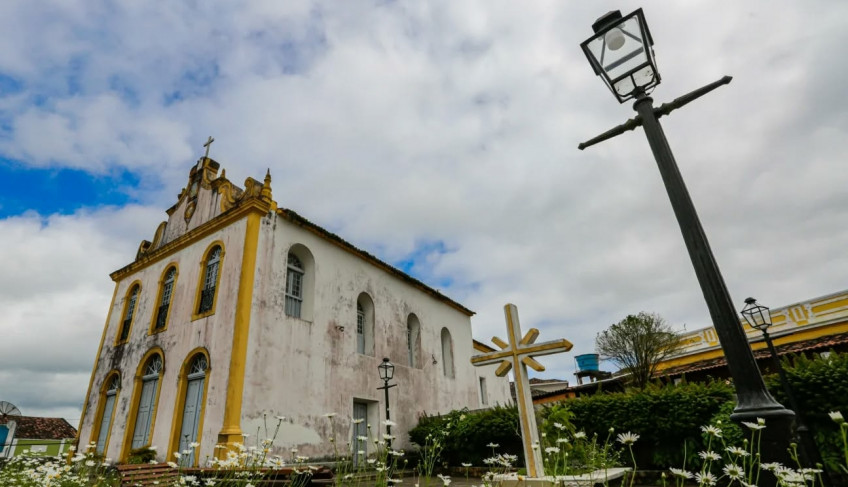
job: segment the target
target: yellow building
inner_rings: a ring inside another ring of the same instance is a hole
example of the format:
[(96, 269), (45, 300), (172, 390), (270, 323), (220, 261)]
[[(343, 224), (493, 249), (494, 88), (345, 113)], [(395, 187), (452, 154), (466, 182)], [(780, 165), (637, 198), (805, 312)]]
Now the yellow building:
[[(825, 355), (832, 351), (848, 352), (848, 289), (835, 293), (771, 310), (773, 325), (767, 330), (779, 355), (803, 353)], [(659, 364), (656, 376), (664, 380), (677, 382), (685, 377), (687, 381), (698, 381), (713, 378), (729, 378), (730, 374), (714, 327), (707, 327), (680, 334), (685, 347), (674, 357)], [(534, 394), (534, 404), (540, 405), (603, 392), (623, 391), (627, 376), (619, 373), (599, 381), (580, 384), (549, 392)], [(740, 316), (740, 323), (746, 334), (759, 366), (764, 373), (774, 372), (771, 357), (761, 332), (751, 328)]]
[[(773, 324), (768, 330), (779, 355), (794, 353), (828, 353), (832, 350), (839, 351), (848, 350), (848, 289), (831, 294), (770, 310)], [(670, 359), (659, 364), (657, 376), (675, 380), (684, 376), (691, 381), (709, 377), (729, 377), (726, 361), (714, 327), (707, 327), (681, 334), (681, 339), (685, 345), (681, 352)], [(761, 332), (752, 328), (739, 317), (761, 369), (769, 369), (771, 357)]]

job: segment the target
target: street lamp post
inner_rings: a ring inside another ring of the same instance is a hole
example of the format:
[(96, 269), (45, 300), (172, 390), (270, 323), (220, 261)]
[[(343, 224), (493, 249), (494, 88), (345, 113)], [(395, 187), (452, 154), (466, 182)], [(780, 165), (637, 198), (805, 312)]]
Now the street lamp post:
[(377, 388), (384, 390), (385, 396), (385, 406), (386, 426), (387, 448), (391, 449), (392, 442), (391, 435), (390, 410), (389, 403), (389, 389), (398, 385), (396, 384), (389, 384), (393, 377), (394, 369), (394, 365), (390, 362), (389, 358), (383, 358), (382, 363), (378, 367), (380, 378), (384, 381), (384, 385)]
[(634, 108), (638, 113), (637, 117), (580, 146), (581, 149), (642, 125), (656, 161), (684, 239), (686, 246), (734, 381), (737, 395), (737, 405), (731, 418), (737, 421), (755, 421), (758, 417), (768, 420), (767, 435), (774, 439), (770, 442), (764, 437), (764, 456), (785, 460), (784, 451), (793, 414), (774, 399), (767, 390), (743, 331), (739, 325), (739, 319), (691, 199), (658, 118), (731, 80), (727, 77), (655, 109), (648, 92), (660, 83), (660, 76), (656, 68), (652, 47), (653, 41), (644, 18), (643, 11), (639, 9), (623, 18), (619, 11), (610, 12), (599, 19), (592, 25), (595, 35), (580, 44), (596, 74), (600, 75), (619, 102), (635, 99)]
[(800, 438), (800, 452), (802, 461), (805, 465), (812, 466), (817, 464), (822, 465), (823, 461), (811, 433), (807, 427), (803, 411), (799, 406), (771, 338), (767, 330), (772, 324), (769, 307), (756, 303), (756, 299), (750, 297), (745, 300), (746, 305), (741, 312), (745, 319), (752, 328), (759, 330), (762, 334), (773, 361), (774, 366), (777, 371), (782, 387), (792, 409), (795, 413), (796, 427), (797, 434)]

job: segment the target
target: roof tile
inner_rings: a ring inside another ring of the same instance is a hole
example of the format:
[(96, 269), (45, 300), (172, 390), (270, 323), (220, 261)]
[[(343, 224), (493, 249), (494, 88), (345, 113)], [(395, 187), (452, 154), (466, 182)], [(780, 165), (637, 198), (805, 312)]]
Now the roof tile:
[(6, 424), (11, 421), (15, 421), (17, 426), (14, 434), (16, 438), (25, 439), (67, 439), (76, 437), (76, 429), (69, 424), (64, 418), (51, 418), (37, 417), (0, 415), (0, 424)]

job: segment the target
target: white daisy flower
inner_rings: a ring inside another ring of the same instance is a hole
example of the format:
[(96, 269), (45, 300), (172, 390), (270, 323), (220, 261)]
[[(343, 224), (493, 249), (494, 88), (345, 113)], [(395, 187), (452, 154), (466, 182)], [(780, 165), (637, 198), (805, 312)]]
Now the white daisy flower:
[(693, 478), (693, 474), (691, 472), (681, 469), (674, 468), (670, 468), (671, 473), (675, 476), (678, 477), (685, 479), (689, 479)]
[(717, 480), (715, 476), (710, 472), (706, 472), (700, 473), (695, 474), (695, 479), (700, 485), (713, 486), (715, 485)]
[(625, 445), (631, 445), (638, 440), (640, 436), (636, 434), (629, 432), (624, 433), (620, 433), (617, 437), (617, 441)]

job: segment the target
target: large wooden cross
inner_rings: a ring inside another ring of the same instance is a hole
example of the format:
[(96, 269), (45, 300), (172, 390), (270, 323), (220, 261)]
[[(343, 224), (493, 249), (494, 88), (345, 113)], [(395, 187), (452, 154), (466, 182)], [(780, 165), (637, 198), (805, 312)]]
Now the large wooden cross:
[(573, 345), (569, 341), (562, 339), (534, 344), (539, 335), (539, 330), (533, 327), (522, 338), (516, 305), (507, 304), (504, 308), (507, 325), (508, 343), (495, 336), (492, 340), (502, 350), (474, 356), (470, 359), (474, 366), (490, 365), (500, 362), (495, 374), (501, 378), (514, 368), (515, 387), (522, 433), (522, 441), (528, 478), (544, 478), (544, 471), (538, 438), (538, 433), (527, 370), (528, 366), (540, 372), (546, 369), (532, 357), (570, 351)]

